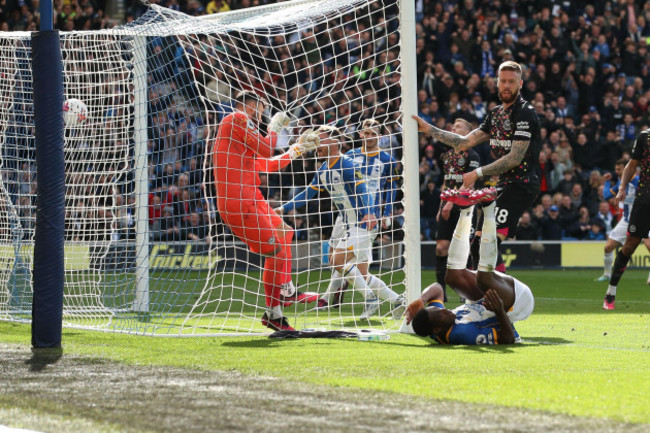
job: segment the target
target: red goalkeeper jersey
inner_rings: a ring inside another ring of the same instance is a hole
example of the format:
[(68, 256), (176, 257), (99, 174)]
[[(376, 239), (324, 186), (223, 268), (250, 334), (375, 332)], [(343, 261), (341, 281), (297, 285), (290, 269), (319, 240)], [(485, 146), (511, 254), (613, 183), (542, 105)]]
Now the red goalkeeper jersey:
[(217, 204), (220, 209), (226, 209), (226, 200), (245, 200), (264, 199), (258, 188), (260, 182), (258, 172), (277, 171), (290, 163), (292, 159), (287, 155), (277, 158), (271, 159), (277, 138), (277, 134), (271, 131), (266, 138), (259, 132), (255, 124), (249, 116), (242, 112), (234, 112), (224, 118), (219, 128), (215, 142), (213, 156), (215, 181), (217, 196)]

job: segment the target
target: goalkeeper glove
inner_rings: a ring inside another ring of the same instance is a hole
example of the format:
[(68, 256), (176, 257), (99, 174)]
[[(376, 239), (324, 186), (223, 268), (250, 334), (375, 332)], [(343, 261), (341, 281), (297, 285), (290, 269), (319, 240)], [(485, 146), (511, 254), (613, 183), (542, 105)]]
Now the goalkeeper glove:
[(268, 131), (271, 132), (280, 133), (281, 130), (289, 125), (290, 121), (290, 117), (288, 116), (286, 112), (277, 112), (271, 119), (268, 126)]
[(301, 134), (296, 143), (291, 146), (288, 152), (291, 158), (295, 159), (303, 154), (303, 153), (315, 150), (319, 146), (320, 142), (317, 132), (316, 134), (313, 130), (308, 130)]

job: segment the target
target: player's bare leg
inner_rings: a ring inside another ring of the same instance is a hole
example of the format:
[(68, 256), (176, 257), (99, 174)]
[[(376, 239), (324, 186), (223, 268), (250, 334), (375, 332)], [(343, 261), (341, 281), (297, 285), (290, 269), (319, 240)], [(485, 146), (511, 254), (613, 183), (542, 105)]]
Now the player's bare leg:
[(342, 274), (344, 279), (348, 282), (351, 287), (356, 290), (361, 292), (364, 298), (365, 302), (369, 302), (373, 300), (377, 302), (376, 298), (372, 291), (369, 288), (364, 275), (354, 261), (355, 256), (353, 252), (350, 252), (343, 249), (335, 249), (331, 257), (332, 266), (337, 271)]

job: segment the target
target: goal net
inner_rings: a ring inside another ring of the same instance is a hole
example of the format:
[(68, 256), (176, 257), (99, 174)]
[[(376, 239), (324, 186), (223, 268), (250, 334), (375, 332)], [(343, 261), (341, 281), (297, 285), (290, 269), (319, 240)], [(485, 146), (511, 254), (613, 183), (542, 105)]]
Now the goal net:
[[(311, 293), (306, 303), (282, 298), (284, 315), (293, 328), (399, 330), (405, 297), (404, 223), (415, 216), (404, 211), (402, 172), (402, 102), (400, 26), (396, 1), (302, 0), (195, 18), (153, 5), (135, 22), (110, 30), (61, 34), (65, 99), (77, 98), (89, 107), (85, 121), (65, 127), (66, 201), (64, 326), (154, 335), (215, 335), (269, 332), (260, 320), (267, 308), (263, 278), (265, 256), (253, 252), (223, 221), (217, 207), (213, 154), (215, 137), (223, 119), (236, 109), (235, 94), (246, 89), (269, 102), (260, 123), (248, 125), (266, 136), (269, 119), (279, 110), (288, 113), (291, 122), (276, 135), (275, 156), (287, 152), (303, 132), (326, 124), (340, 129), (341, 152), (353, 160), (364, 187), (351, 190), (354, 201), (362, 202), (361, 193), (368, 196), (367, 208), (378, 215), (379, 225), (370, 234), (372, 257), (351, 256), (341, 273), (333, 273), (331, 257), (349, 244), (336, 243), (347, 235), (337, 224), (339, 193), (325, 187), (284, 215), (284, 221), (295, 229), (292, 241), (292, 281), (299, 291)], [(31, 277), (36, 193), (30, 47), (28, 33), (0, 33), (0, 87), (0, 141), (2, 169), (0, 193), (0, 319), (30, 321)], [(315, 152), (304, 152), (277, 171), (259, 172), (259, 190), (273, 209), (291, 201), (330, 168)], [(359, 271), (357, 281), (349, 278), (350, 263)]]

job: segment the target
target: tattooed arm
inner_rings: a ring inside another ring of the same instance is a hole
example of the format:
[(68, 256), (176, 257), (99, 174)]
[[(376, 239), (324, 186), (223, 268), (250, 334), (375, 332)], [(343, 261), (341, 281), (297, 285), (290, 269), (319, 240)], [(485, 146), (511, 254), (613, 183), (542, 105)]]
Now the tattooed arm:
[(489, 135), (479, 129), (474, 130), (464, 137), (457, 134), (437, 128), (417, 116), (412, 116), (418, 123), (418, 132), (425, 133), (439, 141), (453, 148), (457, 152), (470, 148), (484, 141), (489, 138)]
[(483, 167), (482, 168), (483, 175), (489, 176), (501, 174), (519, 165), (524, 158), (529, 146), (530, 141), (513, 141), (511, 151), (507, 154), (495, 161)]
[(519, 165), (523, 159), (527, 151), (531, 141), (525, 140), (527, 141), (513, 141), (510, 152), (497, 160), (485, 166), (464, 174), (463, 177), (463, 187), (467, 188), (467, 187), (475, 182), (480, 176), (488, 176), (499, 175)]

